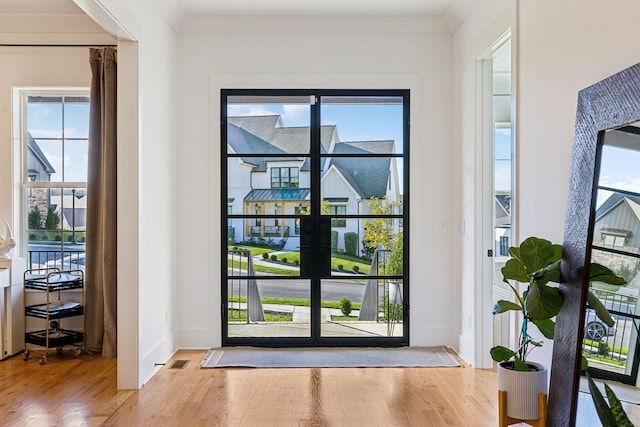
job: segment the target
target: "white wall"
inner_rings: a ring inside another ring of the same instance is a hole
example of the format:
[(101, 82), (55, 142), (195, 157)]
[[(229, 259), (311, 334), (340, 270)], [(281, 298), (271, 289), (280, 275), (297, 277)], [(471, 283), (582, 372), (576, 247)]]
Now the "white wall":
[(178, 298), (180, 347), (207, 348), (221, 344), (220, 305), (220, 204), (219, 87), (277, 88), (408, 88), (412, 90), (411, 171), (411, 345), (445, 344), (456, 346), (459, 318), (451, 272), (451, 232), (440, 232), (440, 223), (451, 224), (451, 101), (452, 45), (441, 21), (406, 18), (368, 18), (226, 17), (222, 18), (193, 18), (184, 24), (178, 40), (178, 137), (180, 148), (177, 154), (178, 236), (177, 256), (180, 287)]
[(118, 388), (137, 388), (148, 380), (158, 369), (157, 363), (163, 363), (177, 350), (175, 337), (177, 288), (176, 261), (176, 202), (175, 172), (176, 134), (175, 130), (176, 106), (175, 94), (176, 80), (175, 35), (168, 22), (173, 13), (168, 4), (134, 0), (125, 2), (121, 0), (74, 0), (83, 10), (104, 28), (120, 40), (118, 60), (119, 77), (118, 170), (118, 239), (119, 262), (118, 271)]
[[(570, 162), (578, 91), (640, 61), (640, 30), (635, 19), (640, 13), (640, 3), (632, 0), (619, 0), (604, 3), (596, 0), (569, 0), (562, 2), (546, 0), (527, 0), (520, 3), (519, 36), (519, 71), (518, 102), (519, 130), (518, 134), (519, 164), (519, 211), (520, 236), (539, 235), (560, 243), (563, 238)], [(542, 361), (551, 359), (551, 346), (545, 346), (539, 357)]]
[[(19, 215), (14, 215), (14, 209), (19, 209), (20, 200), (13, 200), (13, 185), (12, 115), (12, 88), (17, 87), (80, 87), (89, 88), (91, 76), (88, 48), (37, 48), (15, 47), (0, 47), (0, 94), (0, 164), (0, 219), (6, 219), (14, 229), (14, 239), (20, 244), (14, 251), (14, 256), (18, 256), (17, 250), (27, 249), (19, 234)], [(14, 135), (19, 138), (20, 134)]]
[[(478, 148), (475, 135), (479, 124), (476, 120), (475, 61), (481, 59), (486, 49), (510, 26), (515, 27), (516, 89), (516, 150), (517, 154), (516, 177), (515, 222), (518, 228), (514, 243), (534, 234), (558, 242), (563, 240), (570, 160), (578, 91), (608, 76), (640, 61), (640, 47), (637, 43), (640, 33), (634, 19), (640, 12), (640, 4), (632, 0), (619, 0), (605, 3), (594, 0), (570, 0), (562, 2), (547, 0), (495, 0), (467, 19), (454, 35), (455, 81), (454, 132), (456, 169), (462, 172), (455, 186), (462, 196), (456, 209), (466, 221), (467, 227), (457, 249), (464, 259), (461, 274), (462, 330), (460, 345), (463, 357), (478, 365), (482, 365), (482, 355), (478, 351), (486, 338), (482, 324), (484, 314), (478, 312), (477, 297), (479, 260), (474, 258), (478, 254), (477, 238), (480, 231), (471, 224), (473, 217), (478, 225), (477, 204), (480, 193), (475, 180), (482, 172), (475, 161)], [(532, 355), (532, 360), (550, 363), (552, 345), (547, 345)]]
[(492, 324), (490, 300), (492, 284), (482, 282), (483, 264), (491, 260), (485, 256), (486, 250), (482, 242), (482, 225), (485, 220), (482, 207), (484, 166), (482, 160), (483, 150), (481, 138), (481, 119), (477, 114), (477, 73), (478, 61), (486, 58), (493, 43), (515, 24), (515, 9), (509, 5), (510, 1), (492, 0), (490, 4), (486, 4), (469, 17), (454, 35), (454, 85), (453, 90), (454, 114), (453, 137), (454, 141), (452, 177), (454, 190), (461, 197), (452, 199), (457, 223), (464, 222), (464, 228), (456, 240), (454, 251), (461, 261), (460, 268), (453, 271), (455, 282), (461, 284), (456, 289), (456, 297), (460, 305), (459, 317), (460, 326), (459, 347), (462, 357), (476, 367), (490, 367), (492, 363), (488, 354), (492, 338)]
[[(145, 383), (158, 369), (157, 363), (164, 363), (177, 349), (175, 336), (178, 283), (176, 269), (176, 165), (176, 76), (175, 35), (158, 5), (143, 1), (127, 2), (127, 6), (141, 25), (138, 41), (139, 97), (138, 200), (139, 235), (137, 236), (139, 265), (138, 298), (139, 381)], [(126, 182), (118, 186), (127, 186)]]

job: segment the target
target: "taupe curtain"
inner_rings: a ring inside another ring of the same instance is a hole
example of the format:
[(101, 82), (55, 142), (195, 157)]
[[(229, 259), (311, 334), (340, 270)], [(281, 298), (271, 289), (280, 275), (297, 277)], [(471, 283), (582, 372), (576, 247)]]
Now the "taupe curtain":
[(91, 48), (90, 53), (90, 65), (92, 73), (90, 100), (90, 108), (88, 162), (88, 187), (86, 233), (86, 266), (85, 343), (89, 351), (101, 353), (104, 357), (117, 357), (116, 333), (117, 315), (117, 261), (116, 232), (117, 228), (116, 133), (116, 95), (117, 89), (116, 50), (112, 48)]

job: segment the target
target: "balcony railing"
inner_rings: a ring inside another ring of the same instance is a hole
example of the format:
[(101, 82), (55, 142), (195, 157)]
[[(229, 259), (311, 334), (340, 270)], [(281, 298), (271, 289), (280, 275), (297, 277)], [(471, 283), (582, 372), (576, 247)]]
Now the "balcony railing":
[(289, 226), (250, 226), (250, 237), (289, 237)]
[(42, 268), (58, 268), (62, 270), (84, 269), (85, 261), (85, 250), (29, 250), (27, 256), (27, 269)]
[[(596, 362), (599, 369), (622, 374), (629, 371), (627, 365), (633, 363), (637, 352), (640, 348), (638, 341), (638, 328), (640, 328), (640, 314), (636, 314), (637, 297), (593, 288), (593, 292), (608, 310), (615, 322), (615, 326), (609, 327), (598, 318), (594, 310), (588, 308), (586, 314), (583, 347), (583, 355), (592, 362)], [(595, 365), (591, 362), (590, 367)]]

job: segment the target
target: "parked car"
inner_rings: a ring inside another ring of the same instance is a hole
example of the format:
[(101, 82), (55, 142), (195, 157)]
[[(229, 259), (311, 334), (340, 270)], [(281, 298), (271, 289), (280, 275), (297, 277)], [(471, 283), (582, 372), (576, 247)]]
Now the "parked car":
[[(600, 320), (596, 318), (596, 320), (589, 320), (585, 323), (585, 338), (595, 341), (599, 341), (603, 338), (607, 336), (614, 336), (616, 332), (616, 327), (610, 327), (605, 324)], [(589, 312), (594, 310), (588, 309)], [(595, 313), (592, 314), (595, 316)], [(590, 317), (586, 317), (589, 319)]]
[[(609, 336), (614, 336), (616, 332), (615, 326), (609, 327), (598, 318), (594, 310), (590, 308), (587, 308), (585, 322), (585, 338), (595, 341), (599, 341), (603, 338)], [(603, 303), (608, 310), (612, 311), (611, 316), (616, 322), (622, 317), (623, 322), (625, 319), (624, 314), (620, 315), (615, 313), (616, 312), (632, 314), (634, 309), (629, 303), (606, 301)]]

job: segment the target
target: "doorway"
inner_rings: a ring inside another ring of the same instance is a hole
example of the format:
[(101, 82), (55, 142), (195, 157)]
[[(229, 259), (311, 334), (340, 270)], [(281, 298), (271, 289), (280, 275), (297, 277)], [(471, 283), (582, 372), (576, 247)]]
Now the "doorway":
[(221, 91), (222, 182), (222, 234), (227, 236), (222, 252), (222, 345), (300, 346), (384, 346), (408, 344), (408, 219), (409, 90), (239, 90), (225, 89)]

